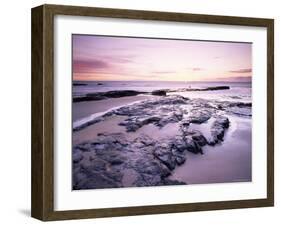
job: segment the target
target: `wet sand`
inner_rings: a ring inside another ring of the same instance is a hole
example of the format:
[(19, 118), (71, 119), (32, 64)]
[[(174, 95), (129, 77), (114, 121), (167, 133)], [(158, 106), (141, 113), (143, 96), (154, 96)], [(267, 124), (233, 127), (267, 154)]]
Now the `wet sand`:
[(120, 117), (122, 116), (116, 117), (117, 116), (109, 118), (105, 121), (103, 121), (93, 125), (87, 127), (81, 130), (75, 132), (74, 131), (72, 136), (73, 142), (73, 146), (80, 143), (90, 141), (94, 139), (98, 136), (99, 133), (112, 133), (123, 132), (123, 133), (126, 131), (125, 128), (118, 125), (121, 121), (127, 117)]
[[(73, 103), (73, 121), (89, 116), (89, 115), (101, 112), (106, 111), (112, 108), (129, 104), (134, 102), (152, 98), (156, 98), (149, 95), (139, 95), (137, 96), (129, 97), (113, 98), (104, 100), (96, 101), (92, 101)], [(118, 124), (123, 121), (126, 117), (121, 116), (117, 117), (116, 116), (107, 119), (107, 120), (98, 123), (87, 127), (79, 131), (73, 132), (72, 137), (73, 145), (75, 145), (83, 142), (90, 141), (95, 138), (96, 138), (99, 133), (104, 133), (125, 132), (125, 127), (119, 126)]]
[(230, 127), (227, 131), (223, 142), (213, 147), (211, 146), (207, 146), (203, 147), (204, 155), (195, 155), (191, 153), (187, 153), (187, 159), (185, 163), (174, 170), (169, 178), (172, 179), (177, 179), (185, 182), (189, 184), (216, 183), (229, 182), (242, 182), (251, 181), (251, 129), (251, 119), (238, 117), (229, 117), (230, 121)]
[(112, 98), (103, 100), (95, 101), (90, 101), (73, 103), (72, 110), (72, 115), (73, 121), (83, 118), (95, 113), (102, 112), (103, 112), (110, 109), (110, 108), (122, 106), (137, 101), (146, 100), (144, 99), (154, 98), (153, 96), (147, 95), (137, 95), (139, 96), (135, 96), (116, 98)]

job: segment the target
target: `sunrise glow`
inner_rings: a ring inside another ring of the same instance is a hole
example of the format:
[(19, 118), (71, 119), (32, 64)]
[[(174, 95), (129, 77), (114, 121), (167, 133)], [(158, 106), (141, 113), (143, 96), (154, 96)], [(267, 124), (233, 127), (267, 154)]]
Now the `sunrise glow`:
[(235, 81), (242, 82), (251, 80), (252, 72), (252, 47), (251, 43), (241, 43), (205, 41), (175, 40), (140, 38), (117, 37), (86, 35), (73, 35), (73, 80), (88, 81), (147, 81), (151, 80), (156, 81)]

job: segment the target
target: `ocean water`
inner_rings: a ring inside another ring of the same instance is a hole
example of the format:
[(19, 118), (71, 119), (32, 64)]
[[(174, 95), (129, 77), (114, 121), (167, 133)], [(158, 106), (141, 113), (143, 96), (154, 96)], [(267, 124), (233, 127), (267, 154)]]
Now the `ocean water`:
[(172, 95), (176, 94), (191, 98), (200, 98), (214, 100), (218, 100), (240, 102), (251, 102), (252, 94), (251, 96), (252, 89), (251, 82), (187, 82), (165, 81), (99, 81), (91, 81), (85, 82), (79, 81), (75, 81), (73, 87), (73, 96), (82, 96), (88, 93), (105, 92), (109, 91), (124, 90), (130, 90), (143, 91), (150, 92), (154, 90), (165, 89), (169, 89), (194, 88), (204, 88), (218, 86), (228, 86), (231, 88), (227, 90), (205, 91), (199, 91), (177, 92), (172, 92), (167, 95)]

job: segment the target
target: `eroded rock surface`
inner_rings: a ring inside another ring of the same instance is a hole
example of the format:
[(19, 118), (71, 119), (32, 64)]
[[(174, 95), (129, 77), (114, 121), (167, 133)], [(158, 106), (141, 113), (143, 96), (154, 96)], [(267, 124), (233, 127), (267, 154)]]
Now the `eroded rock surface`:
[[(79, 144), (73, 147), (73, 189), (113, 188), (117, 187), (146, 186), (185, 184), (180, 181), (172, 181), (167, 178), (176, 167), (187, 161), (187, 152), (195, 154), (203, 154), (203, 147), (206, 145), (215, 145), (223, 141), (225, 130), (230, 126), (230, 121), (227, 115), (232, 114), (242, 115), (240, 113), (244, 111), (247, 116), (252, 107), (249, 104), (228, 102), (210, 101), (199, 99), (192, 100), (179, 96), (164, 96), (149, 100), (143, 101), (115, 109), (89, 121), (86, 126), (104, 121), (109, 117), (116, 116), (125, 116), (125, 119), (118, 125), (126, 128), (126, 133), (106, 133), (100, 134), (93, 140)], [(165, 126), (170, 123), (177, 123), (179, 130), (177, 135), (172, 136), (156, 140), (144, 134), (140, 134), (136, 139), (128, 139), (128, 134), (136, 132), (144, 126), (151, 124), (155, 126), (160, 130), (165, 130)], [(206, 137), (199, 129), (194, 129), (191, 125), (204, 125), (210, 123), (209, 131), (210, 137)], [(237, 113), (233, 108), (241, 110)], [(82, 127), (73, 129), (79, 131)]]
[(183, 182), (175, 181), (171, 181), (167, 178), (176, 164), (182, 164), (175, 161), (179, 153), (173, 153), (171, 145), (167, 143), (166, 149), (163, 149), (163, 143), (154, 140), (144, 135), (139, 137), (132, 141), (126, 140), (125, 135), (121, 133), (115, 133), (111, 134), (99, 134), (96, 140), (76, 145), (73, 149), (73, 189), (109, 188), (129, 186), (150, 186), (172, 184), (183, 184)]

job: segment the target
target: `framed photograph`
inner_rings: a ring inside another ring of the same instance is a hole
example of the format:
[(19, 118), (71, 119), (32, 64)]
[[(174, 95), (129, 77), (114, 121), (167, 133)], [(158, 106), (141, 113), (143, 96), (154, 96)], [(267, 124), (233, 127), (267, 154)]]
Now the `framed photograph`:
[(32, 217), (43, 220), (59, 220), (196, 211), (273, 206), (274, 202), (274, 32), (274, 20), (269, 19), (128, 10), (54, 5), (43, 5), (32, 9)]

